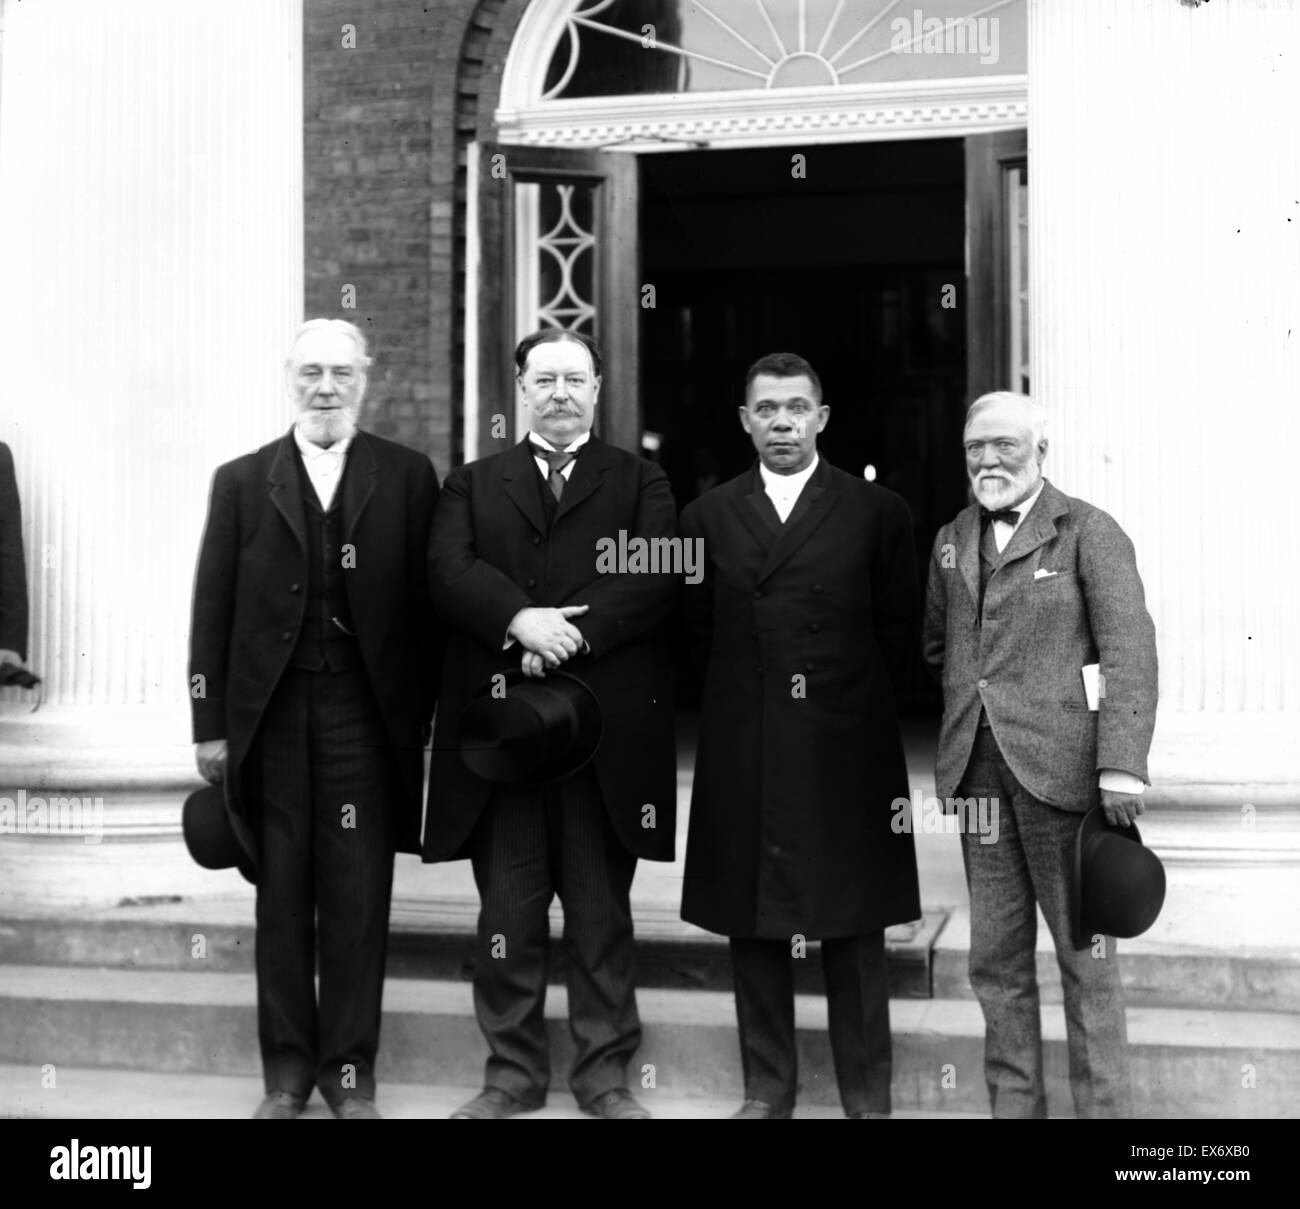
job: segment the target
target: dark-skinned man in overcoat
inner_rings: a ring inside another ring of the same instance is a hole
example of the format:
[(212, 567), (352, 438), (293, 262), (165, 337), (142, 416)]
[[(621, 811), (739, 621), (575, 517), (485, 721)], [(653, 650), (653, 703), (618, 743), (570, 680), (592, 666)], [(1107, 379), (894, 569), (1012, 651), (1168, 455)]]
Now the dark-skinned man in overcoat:
[(851, 1119), (890, 1114), (891, 1045), (883, 929), (921, 915), (911, 830), (893, 828), (893, 800), (910, 792), (894, 697), (919, 607), (910, 512), (900, 496), (839, 470), (817, 455), (816, 442), (829, 417), (814, 369), (788, 352), (761, 358), (749, 371), (740, 421), (759, 452), (756, 466), (691, 503), (682, 515), (682, 536), (703, 541), (705, 581), (682, 589), (705, 665), (700, 738), (691, 801), (682, 918), (730, 939), (745, 1089), (740, 1119), (786, 1118), (794, 1107), (797, 1082), (792, 961), (801, 959), (806, 942), (820, 939), (835, 1070), (844, 1109)]

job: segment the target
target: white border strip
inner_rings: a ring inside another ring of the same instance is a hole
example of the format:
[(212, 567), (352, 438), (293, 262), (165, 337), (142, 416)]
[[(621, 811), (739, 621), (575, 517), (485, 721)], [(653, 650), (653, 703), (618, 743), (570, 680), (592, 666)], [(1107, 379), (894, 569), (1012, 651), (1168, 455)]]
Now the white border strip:
[(479, 401), (478, 354), (479, 348), (478, 299), (481, 250), (478, 211), (479, 144), (472, 140), (467, 147), (467, 177), (465, 243), (465, 289), (462, 421), (462, 460), (467, 463), (479, 458)]

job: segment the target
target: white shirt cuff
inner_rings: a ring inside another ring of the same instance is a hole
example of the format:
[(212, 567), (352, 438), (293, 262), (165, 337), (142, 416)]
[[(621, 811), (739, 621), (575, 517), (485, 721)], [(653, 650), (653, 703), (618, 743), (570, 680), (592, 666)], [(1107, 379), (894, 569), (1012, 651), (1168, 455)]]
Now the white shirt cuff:
[(1140, 777), (1122, 770), (1110, 769), (1100, 770), (1099, 777), (1099, 789), (1117, 792), (1141, 795), (1145, 788), (1144, 783)]

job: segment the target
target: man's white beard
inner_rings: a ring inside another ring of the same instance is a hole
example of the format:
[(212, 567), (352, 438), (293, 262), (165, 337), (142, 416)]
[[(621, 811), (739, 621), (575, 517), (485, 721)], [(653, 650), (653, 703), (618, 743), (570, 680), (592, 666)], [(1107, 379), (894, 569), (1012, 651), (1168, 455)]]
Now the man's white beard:
[(300, 412), (297, 423), (302, 437), (315, 445), (329, 446), (342, 439), (354, 437), (356, 431), (359, 408), (342, 408), (325, 411), (306, 408)]
[(1031, 461), (1012, 477), (1003, 470), (1004, 486), (988, 481), (980, 483), (978, 474), (971, 477), (971, 486), (976, 501), (992, 512), (1004, 509), (1019, 501), (1037, 486), (1039, 475), (1037, 466)]

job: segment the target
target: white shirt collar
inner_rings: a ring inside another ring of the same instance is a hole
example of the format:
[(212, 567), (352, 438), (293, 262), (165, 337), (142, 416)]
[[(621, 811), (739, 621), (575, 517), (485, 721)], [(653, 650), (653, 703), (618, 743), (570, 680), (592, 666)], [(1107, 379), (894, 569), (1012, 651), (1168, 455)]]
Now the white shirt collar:
[(764, 488), (769, 495), (776, 494), (784, 497), (797, 496), (817, 468), (819, 461), (819, 456), (815, 451), (813, 461), (805, 469), (789, 475), (780, 475), (769, 470), (760, 460), (759, 469)]
[(1008, 510), (1018, 513), (1018, 520), (1014, 525), (1002, 519), (994, 520), (990, 531), (994, 539), (995, 546), (1000, 553), (1004, 551), (1010, 542), (1041, 494), (1045, 481), (1040, 478), (1038, 487), (1026, 500)]
[(342, 438), (329, 447), (322, 447), (306, 439), (302, 434), (297, 424), (294, 425), (294, 438), (299, 451), (305, 458), (313, 459), (327, 453), (346, 454), (351, 442), (352, 438), (348, 437)]
[(1019, 514), (1020, 522), (1023, 522), (1026, 516), (1039, 497), (1045, 484), (1045, 480), (1040, 477), (1038, 485), (1034, 492), (1025, 500), (1011, 509)]
[[(527, 439), (538, 444), (543, 448), (558, 453), (557, 447), (535, 431), (530, 431)], [(578, 437), (565, 448), (565, 452), (574, 452), (588, 441), (591, 436), (591, 430), (589, 429)]]

